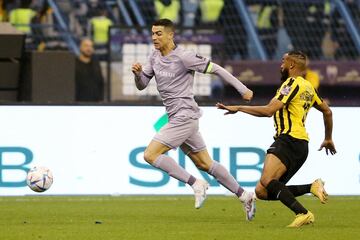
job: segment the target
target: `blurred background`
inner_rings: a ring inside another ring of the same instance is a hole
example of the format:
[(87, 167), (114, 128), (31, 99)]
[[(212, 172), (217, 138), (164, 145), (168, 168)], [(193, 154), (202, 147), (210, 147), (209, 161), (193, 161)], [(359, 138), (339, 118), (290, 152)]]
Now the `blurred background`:
[[(138, 91), (134, 85), (131, 64), (135, 62), (144, 63), (152, 49), (151, 38), (151, 25), (154, 20), (161, 18), (169, 18), (177, 24), (176, 42), (223, 66), (255, 92), (253, 104), (262, 104), (268, 102), (274, 94), (280, 83), (279, 67), (282, 55), (289, 50), (302, 50), (309, 56), (310, 62), (306, 77), (332, 106), (360, 106), (360, 100), (360, 56), (360, 1), (354, 0), (156, 0), (0, 0), (0, 102), (7, 104), (103, 104), (126, 105), (161, 105), (154, 81), (143, 91)], [(212, 105), (218, 101), (233, 103), (239, 102), (241, 98), (235, 89), (211, 75), (197, 74), (194, 86), (194, 92), (200, 105)]]

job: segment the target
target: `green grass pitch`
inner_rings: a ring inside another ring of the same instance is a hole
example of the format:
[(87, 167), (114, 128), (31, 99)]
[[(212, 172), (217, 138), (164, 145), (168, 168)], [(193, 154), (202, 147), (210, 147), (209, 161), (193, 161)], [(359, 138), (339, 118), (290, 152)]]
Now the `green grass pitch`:
[(314, 239), (318, 240), (327, 239), (356, 240), (360, 239), (360, 197), (339, 197), (331, 196), (328, 204), (323, 205), (316, 198), (309, 196), (298, 198), (304, 205), (315, 214), (315, 223), (298, 229), (289, 229), (284, 227), (294, 219), (294, 215), (279, 202), (257, 201), (257, 211), (256, 218), (251, 222), (246, 222), (241, 203), (235, 197), (225, 196), (209, 196), (202, 209), (197, 210), (193, 207), (194, 201), (192, 196), (123, 196), (119, 197), (101, 196), (42, 196), (13, 197), (0, 197), (0, 240), (22, 239), (43, 240), (72, 239), (81, 240), (94, 239), (98, 240), (119, 239), (123, 240), (138, 239), (176, 239), (185, 240), (190, 239), (199, 240), (250, 239), (248, 240)]

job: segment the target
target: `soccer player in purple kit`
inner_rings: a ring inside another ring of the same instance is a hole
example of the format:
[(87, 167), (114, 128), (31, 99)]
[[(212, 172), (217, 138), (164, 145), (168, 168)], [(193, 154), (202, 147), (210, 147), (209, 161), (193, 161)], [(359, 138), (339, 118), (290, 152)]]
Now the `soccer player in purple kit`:
[(194, 99), (193, 88), (194, 72), (208, 73), (216, 75), (236, 88), (245, 100), (250, 101), (254, 93), (232, 75), (220, 66), (201, 56), (191, 51), (187, 51), (174, 43), (174, 26), (173, 22), (167, 19), (161, 19), (154, 22), (152, 26), (152, 39), (155, 50), (151, 53), (147, 63), (143, 66), (137, 62), (132, 65), (132, 70), (135, 76), (135, 84), (139, 90), (143, 90), (148, 84), (151, 79), (155, 76), (157, 87), (168, 115), (169, 121), (154, 137), (144, 152), (144, 160), (153, 166), (166, 172), (172, 177), (190, 185), (193, 188), (195, 196), (195, 208), (200, 208), (206, 199), (206, 191), (210, 185), (202, 179), (197, 179), (175, 162), (175, 160), (165, 154), (168, 150), (180, 147), (185, 154), (193, 161), (197, 168), (210, 174), (221, 184), (238, 197), (243, 204), (246, 214), (246, 219), (250, 221), (255, 217), (255, 194), (244, 190), (225, 167), (211, 158), (207, 150), (203, 139), (199, 131), (199, 119), (202, 113)]

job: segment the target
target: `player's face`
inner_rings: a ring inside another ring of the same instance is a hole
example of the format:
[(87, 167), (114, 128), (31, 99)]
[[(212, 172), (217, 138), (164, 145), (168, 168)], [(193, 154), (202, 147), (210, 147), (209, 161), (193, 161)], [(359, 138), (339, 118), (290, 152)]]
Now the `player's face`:
[(285, 54), (282, 59), (280, 70), (281, 76), (281, 81), (284, 82), (289, 76), (289, 58), (287, 54)]
[(84, 40), (81, 42), (80, 49), (81, 54), (82, 54), (87, 57), (91, 57), (94, 51), (93, 44), (91, 40)]
[(153, 26), (152, 29), (152, 38), (155, 49), (156, 49), (160, 50), (164, 48), (169, 44), (170, 44), (173, 38), (173, 33), (163, 26)]

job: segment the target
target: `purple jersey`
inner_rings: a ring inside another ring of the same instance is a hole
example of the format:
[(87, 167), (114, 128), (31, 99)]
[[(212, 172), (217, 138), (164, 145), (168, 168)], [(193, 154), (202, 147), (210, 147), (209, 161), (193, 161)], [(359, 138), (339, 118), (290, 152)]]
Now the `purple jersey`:
[(143, 68), (143, 74), (148, 80), (143, 84), (147, 85), (151, 78), (155, 76), (157, 87), (170, 120), (183, 119), (185, 120), (190, 118), (197, 119), (201, 116), (201, 112), (197, 104), (194, 99), (193, 89), (194, 75), (194, 71), (204, 73), (210, 63), (209, 59), (200, 56), (179, 46), (178, 46), (166, 56), (162, 56), (160, 50), (154, 50), (151, 54), (147, 63)]

